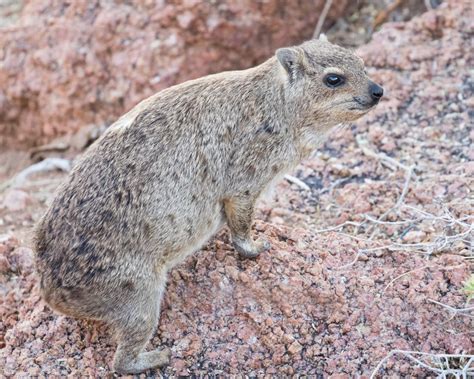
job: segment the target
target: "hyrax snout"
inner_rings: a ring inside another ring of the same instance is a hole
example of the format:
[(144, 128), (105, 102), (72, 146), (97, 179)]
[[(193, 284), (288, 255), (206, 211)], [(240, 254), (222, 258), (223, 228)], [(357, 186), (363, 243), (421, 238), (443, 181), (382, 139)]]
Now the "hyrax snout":
[(357, 119), (373, 108), (384, 91), (367, 77), (362, 60), (349, 51), (323, 40), (312, 40), (297, 46), (279, 49), (273, 57), (256, 67), (241, 71), (226, 72), (197, 79), (166, 89), (143, 101), (113, 124), (80, 158), (37, 227), (35, 238), (36, 261), (42, 295), (52, 308), (67, 315), (106, 321), (113, 327), (118, 344), (113, 366), (118, 373), (135, 373), (168, 363), (169, 351), (143, 351), (159, 321), (160, 304), (168, 271), (200, 247), (226, 223), (229, 228), (235, 249), (244, 257), (255, 257), (270, 247), (266, 241), (252, 238), (251, 228), (256, 201), (272, 182), (290, 170), (311, 153), (333, 126)]

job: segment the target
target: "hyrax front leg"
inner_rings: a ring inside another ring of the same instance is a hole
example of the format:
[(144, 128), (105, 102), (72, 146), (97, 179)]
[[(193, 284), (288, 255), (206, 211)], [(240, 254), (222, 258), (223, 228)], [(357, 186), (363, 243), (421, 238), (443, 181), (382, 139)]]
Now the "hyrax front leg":
[(163, 366), (169, 362), (170, 354), (170, 350), (156, 350), (144, 352), (145, 346), (153, 334), (159, 320), (160, 304), (164, 289), (164, 279), (163, 284), (157, 293), (156, 291), (144, 291), (135, 295), (132, 301), (121, 309), (113, 310), (119, 314), (119, 317), (114, 320), (113, 325), (115, 329), (118, 342), (117, 350), (115, 354), (113, 367), (115, 371), (121, 374), (133, 374), (140, 373), (148, 369)]
[(224, 208), (228, 225), (230, 229), (234, 247), (242, 257), (252, 258), (258, 256), (261, 252), (269, 249), (270, 245), (266, 240), (258, 239), (255, 243), (251, 237), (251, 227), (253, 219), (255, 202), (255, 198), (248, 196), (238, 196), (224, 201)]

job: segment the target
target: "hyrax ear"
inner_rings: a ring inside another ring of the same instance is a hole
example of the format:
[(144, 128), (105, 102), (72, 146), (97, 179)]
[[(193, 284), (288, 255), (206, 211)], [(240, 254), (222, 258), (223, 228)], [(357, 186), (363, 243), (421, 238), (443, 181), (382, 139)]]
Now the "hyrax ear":
[(290, 77), (290, 81), (296, 80), (304, 71), (303, 62), (303, 53), (300, 49), (294, 48), (281, 48), (276, 51), (276, 56), (278, 60), (282, 66), (286, 71)]

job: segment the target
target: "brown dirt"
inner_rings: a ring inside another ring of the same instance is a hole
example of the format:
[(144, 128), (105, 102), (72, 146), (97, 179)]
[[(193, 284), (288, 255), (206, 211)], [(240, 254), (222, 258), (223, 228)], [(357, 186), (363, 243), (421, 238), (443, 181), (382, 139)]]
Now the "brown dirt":
[[(257, 214), (256, 232), (265, 234), (273, 248), (255, 260), (240, 260), (229, 244), (228, 232), (224, 231), (204, 248), (171, 272), (159, 327), (151, 346), (166, 345), (172, 350), (172, 362), (161, 372), (165, 375), (214, 374), (280, 375), (307, 374), (317, 377), (368, 377), (382, 358), (395, 348), (433, 353), (474, 354), (474, 325), (470, 314), (453, 314), (432, 300), (457, 308), (469, 306), (462, 285), (472, 272), (473, 241), (474, 199), (473, 126), (474, 84), (470, 69), (474, 64), (472, 41), (474, 29), (470, 3), (453, 0), (409, 22), (385, 24), (370, 43), (359, 50), (368, 65), (370, 74), (385, 86), (386, 96), (378, 108), (359, 122), (335, 133), (313, 158), (300, 165), (294, 174), (311, 189), (306, 190), (285, 181), (278, 186), (274, 203), (262, 202)], [(0, 375), (25, 377), (42, 375), (109, 376), (114, 344), (105, 326), (54, 315), (38, 298), (28, 242), (31, 227), (45, 209), (64, 173), (36, 175), (21, 187), (0, 193), (0, 262), (1, 320), (0, 329)], [(382, 366), (378, 377), (427, 377), (435, 375), (398, 355)], [(406, 187), (402, 202), (383, 218), (384, 224), (372, 223), (395, 205)], [(414, 169), (407, 182), (407, 167)], [(146, 375), (158, 375), (160, 371), (150, 371)]]

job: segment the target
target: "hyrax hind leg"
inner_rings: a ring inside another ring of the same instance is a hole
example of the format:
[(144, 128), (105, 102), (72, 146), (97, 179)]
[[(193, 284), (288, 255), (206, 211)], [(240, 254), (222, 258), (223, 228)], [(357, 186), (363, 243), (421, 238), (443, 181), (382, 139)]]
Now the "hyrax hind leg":
[(154, 332), (159, 320), (160, 305), (164, 290), (164, 277), (163, 282), (158, 289), (146, 290), (141, 289), (134, 297), (128, 297), (132, 300), (122, 308), (118, 307), (115, 311), (120, 315), (115, 315), (112, 325), (115, 330), (118, 345), (114, 359), (113, 367), (116, 372), (123, 374), (133, 374), (142, 372), (148, 369), (165, 365), (169, 362), (170, 350), (157, 350), (145, 352), (144, 348)]
[(231, 233), (233, 245), (240, 255), (247, 258), (252, 258), (257, 256), (263, 251), (269, 249), (270, 246), (268, 242), (260, 239), (254, 242), (251, 236), (251, 228), (253, 220), (255, 201), (254, 197), (242, 195), (231, 198), (224, 201), (224, 208), (228, 226), (229, 226)]

